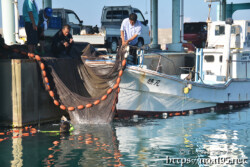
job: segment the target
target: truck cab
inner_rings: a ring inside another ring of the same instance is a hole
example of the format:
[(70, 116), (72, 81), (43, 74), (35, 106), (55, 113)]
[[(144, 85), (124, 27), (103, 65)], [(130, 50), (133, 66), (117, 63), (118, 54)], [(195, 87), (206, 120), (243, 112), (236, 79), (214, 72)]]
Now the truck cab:
[(72, 30), (72, 35), (79, 35), (81, 30), (83, 27), (82, 25), (83, 21), (79, 19), (79, 18), (75, 12), (71, 10), (67, 9), (63, 9), (57, 8), (55, 9), (53, 9), (53, 15), (51, 15), (55, 18), (61, 18), (61, 21), (62, 25), (69, 24), (71, 26)]
[(104, 6), (103, 8), (101, 20), (102, 29), (105, 30), (106, 34), (106, 44), (109, 46), (107, 47), (110, 52), (115, 52), (118, 45), (118, 42), (120, 38), (120, 29), (122, 21), (126, 18), (128, 18), (131, 13), (133, 13), (137, 14), (138, 19), (142, 24), (142, 31), (138, 38), (138, 45), (139, 47), (145, 44), (150, 44), (151, 40), (150, 39), (148, 23), (148, 19), (146, 21), (143, 15), (139, 9), (131, 7), (132, 6)]

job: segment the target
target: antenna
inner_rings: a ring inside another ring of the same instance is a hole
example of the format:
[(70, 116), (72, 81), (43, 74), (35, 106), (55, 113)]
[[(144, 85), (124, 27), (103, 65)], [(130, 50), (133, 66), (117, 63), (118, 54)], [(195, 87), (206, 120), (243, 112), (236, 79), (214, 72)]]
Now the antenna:
[(220, 0), (205, 0), (203, 1), (211, 4), (208, 4), (209, 10), (207, 21), (208, 22), (212, 21), (211, 20), (210, 16), (212, 4), (212, 2), (220, 2)]
[(147, 0), (146, 1), (146, 10), (145, 15), (149, 14), (148, 13), (147, 9), (148, 7), (147, 2), (149, 1)]

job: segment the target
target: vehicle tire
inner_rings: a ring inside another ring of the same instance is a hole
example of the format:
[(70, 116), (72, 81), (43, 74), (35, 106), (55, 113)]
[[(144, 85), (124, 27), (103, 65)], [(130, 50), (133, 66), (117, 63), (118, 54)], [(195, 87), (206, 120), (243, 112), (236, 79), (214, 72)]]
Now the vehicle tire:
[(117, 39), (113, 38), (111, 43), (109, 45), (108, 49), (107, 49), (109, 53), (116, 53), (118, 45), (118, 43)]
[(139, 48), (143, 46), (144, 44), (144, 42), (142, 38), (139, 38), (138, 40), (138, 44), (137, 45)]

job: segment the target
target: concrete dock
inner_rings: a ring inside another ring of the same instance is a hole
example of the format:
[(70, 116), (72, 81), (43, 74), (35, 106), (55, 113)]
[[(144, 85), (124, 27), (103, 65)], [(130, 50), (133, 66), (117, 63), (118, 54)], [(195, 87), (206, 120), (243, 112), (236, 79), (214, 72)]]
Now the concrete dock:
[(40, 70), (37, 64), (34, 60), (24, 59), (0, 59), (0, 76), (1, 80), (0, 85), (0, 112), (1, 110), (0, 119), (0, 126), (8, 126), (21, 127), (27, 125), (41, 123), (60, 119), (61, 116), (68, 113), (62, 111), (57, 107), (55, 107), (52, 100), (49, 96), (48, 92), (44, 89), (41, 77)]

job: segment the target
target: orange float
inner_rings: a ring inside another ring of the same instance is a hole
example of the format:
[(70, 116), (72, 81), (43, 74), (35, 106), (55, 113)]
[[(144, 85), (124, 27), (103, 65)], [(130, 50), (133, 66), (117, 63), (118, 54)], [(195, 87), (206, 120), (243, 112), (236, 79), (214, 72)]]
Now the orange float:
[(97, 105), (100, 103), (100, 100), (97, 100), (92, 104)]
[(117, 84), (119, 84), (121, 80), (121, 78), (119, 76), (116, 81)]
[(29, 136), (29, 133), (23, 133), (22, 136)]
[(42, 74), (45, 78), (46, 76), (46, 71), (44, 70), (42, 70)]
[(54, 104), (57, 106), (59, 106), (59, 102), (56, 100), (54, 100)]
[(169, 116), (173, 116), (173, 113), (169, 113)]
[(119, 84), (115, 84), (113, 87), (113, 89), (117, 89), (119, 86)]
[(28, 53), (28, 57), (33, 58), (36, 56), (32, 53)]
[(86, 108), (89, 108), (93, 106), (93, 104), (90, 104), (90, 103), (86, 105)]
[(51, 154), (47, 157), (50, 159), (54, 157), (55, 156)]
[(119, 77), (121, 77), (123, 73), (123, 70), (120, 70), (119, 73)]
[(66, 107), (64, 105), (60, 105), (60, 109), (65, 110), (66, 110)]
[(55, 145), (59, 144), (59, 141), (54, 141), (53, 144)]
[(38, 61), (41, 61), (41, 59), (39, 55), (35, 55), (35, 59)]
[(41, 70), (44, 70), (45, 68), (45, 67), (44, 63), (41, 63), (40, 66)]
[(68, 107), (68, 110), (71, 111), (75, 110), (75, 108), (73, 107)]
[(5, 133), (0, 133), (0, 135), (5, 135)]
[(80, 110), (82, 110), (84, 107), (84, 105), (79, 105), (77, 108)]
[(47, 149), (49, 150), (53, 150), (53, 148), (51, 147), (49, 148)]
[(109, 90), (108, 88), (107, 94), (110, 94), (111, 93), (113, 89), (111, 87)]
[(93, 142), (94, 141), (86, 140), (85, 139), (85, 143), (88, 144), (92, 144)]
[(186, 112), (182, 112), (182, 115), (186, 115)]
[(46, 77), (44, 77), (44, 79), (45, 83), (49, 83), (49, 79)]
[(102, 96), (101, 100), (103, 101), (107, 99), (107, 95), (103, 95), (105, 96)]
[(12, 131), (18, 133), (20, 131), (18, 130), (14, 130)]
[(125, 58), (122, 62), (122, 63), (123, 68), (126, 64), (126, 62)]
[(54, 97), (54, 92), (53, 91), (49, 91), (49, 95), (52, 97)]
[(180, 113), (175, 113), (175, 116), (180, 116), (182, 114)]
[(50, 86), (48, 85), (46, 85), (47, 90), (50, 90)]
[(4, 141), (4, 139), (0, 139), (0, 142)]

